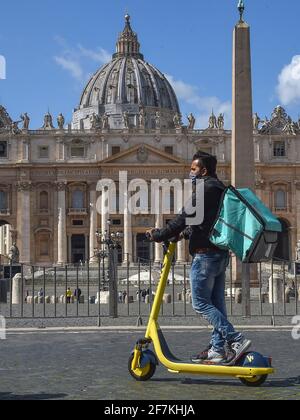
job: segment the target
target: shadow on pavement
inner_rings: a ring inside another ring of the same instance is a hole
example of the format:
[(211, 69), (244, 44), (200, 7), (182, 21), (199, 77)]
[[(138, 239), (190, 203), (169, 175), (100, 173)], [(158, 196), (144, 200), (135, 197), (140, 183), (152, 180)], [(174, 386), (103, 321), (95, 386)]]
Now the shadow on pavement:
[(8, 392), (2, 393), (4, 392), (0, 392), (0, 401), (9, 400), (27, 400), (31, 401), (36, 400), (51, 400), (49, 399), (55, 400), (65, 398), (69, 395), (66, 394), (49, 394), (45, 393), (37, 394), (31, 394), (19, 395)]
[[(187, 378), (183, 379), (177, 378), (153, 378), (150, 382), (172, 382), (177, 383), (179, 382), (184, 385), (192, 385), (190, 384), (199, 385), (209, 385), (230, 386), (239, 387), (243, 386), (238, 379), (230, 379), (226, 380), (222, 379), (205, 379), (207, 378), (199, 379), (191, 379)], [(300, 386), (300, 376), (297, 377), (289, 378), (280, 378), (272, 379), (271, 377), (267, 379), (266, 383), (261, 388), (290, 388), (294, 386)]]

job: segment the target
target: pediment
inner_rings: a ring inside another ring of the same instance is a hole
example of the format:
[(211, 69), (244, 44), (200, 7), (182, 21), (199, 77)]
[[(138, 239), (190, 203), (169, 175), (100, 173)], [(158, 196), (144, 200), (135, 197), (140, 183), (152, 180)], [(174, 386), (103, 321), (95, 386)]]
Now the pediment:
[(169, 154), (163, 151), (148, 145), (141, 144), (128, 149), (123, 151), (116, 155), (110, 157), (102, 162), (102, 164), (127, 165), (153, 165), (158, 164), (165, 165), (163, 164), (183, 165), (185, 164), (184, 160)]

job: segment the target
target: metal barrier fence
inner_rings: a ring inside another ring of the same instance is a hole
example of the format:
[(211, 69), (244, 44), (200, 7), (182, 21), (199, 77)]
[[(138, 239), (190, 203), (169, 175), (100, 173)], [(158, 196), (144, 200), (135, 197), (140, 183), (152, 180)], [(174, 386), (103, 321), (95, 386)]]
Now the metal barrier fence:
[[(100, 326), (101, 318), (110, 317), (135, 317), (140, 324), (149, 316), (157, 283), (160, 276), (160, 267), (152, 263), (140, 260), (135, 266), (119, 266), (115, 274), (108, 273), (108, 265), (99, 264), (61, 267), (41, 267), (21, 265), (17, 266), (3, 266), (2, 278), (6, 269), (6, 279), (0, 279), (0, 313), (7, 318), (15, 319), (90, 318), (97, 318)], [(299, 314), (300, 283), (297, 272), (283, 262), (273, 262), (269, 264), (258, 264), (258, 270), (257, 281), (251, 286), (251, 317), (270, 317), (274, 324), (277, 316), (294, 316)], [(168, 282), (161, 311), (161, 317), (190, 317), (195, 316), (192, 304), (189, 282), (190, 264), (178, 266), (173, 265)], [(233, 283), (232, 268), (231, 262), (226, 274), (226, 300), (229, 317), (243, 317), (243, 306), (241, 288)]]

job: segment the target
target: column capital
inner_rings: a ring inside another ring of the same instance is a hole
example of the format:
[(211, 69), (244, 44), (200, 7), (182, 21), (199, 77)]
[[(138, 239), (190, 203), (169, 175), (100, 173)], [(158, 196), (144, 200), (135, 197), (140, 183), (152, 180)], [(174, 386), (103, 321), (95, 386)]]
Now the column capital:
[(65, 191), (67, 188), (67, 182), (65, 181), (57, 181), (56, 183), (55, 181), (55, 186), (57, 191), (59, 192), (61, 191)]
[(18, 192), (20, 192), (31, 191), (33, 186), (31, 181), (20, 181), (16, 183), (16, 187)]

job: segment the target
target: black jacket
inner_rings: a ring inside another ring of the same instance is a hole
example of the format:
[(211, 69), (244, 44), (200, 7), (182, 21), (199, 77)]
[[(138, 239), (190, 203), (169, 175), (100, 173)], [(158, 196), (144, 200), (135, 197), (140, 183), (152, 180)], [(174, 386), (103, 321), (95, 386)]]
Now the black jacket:
[(169, 222), (166, 228), (160, 230), (158, 229), (154, 232), (153, 237), (156, 242), (161, 242), (166, 241), (180, 234), (188, 227), (190, 244), (189, 245), (190, 254), (194, 255), (197, 248), (213, 248), (217, 249), (209, 240), (209, 235), (212, 227), (216, 219), (223, 193), (226, 187), (218, 178), (212, 177), (204, 177), (204, 219), (203, 224), (187, 227), (186, 218), (192, 216), (186, 214), (184, 208), (182, 211), (175, 219)]

